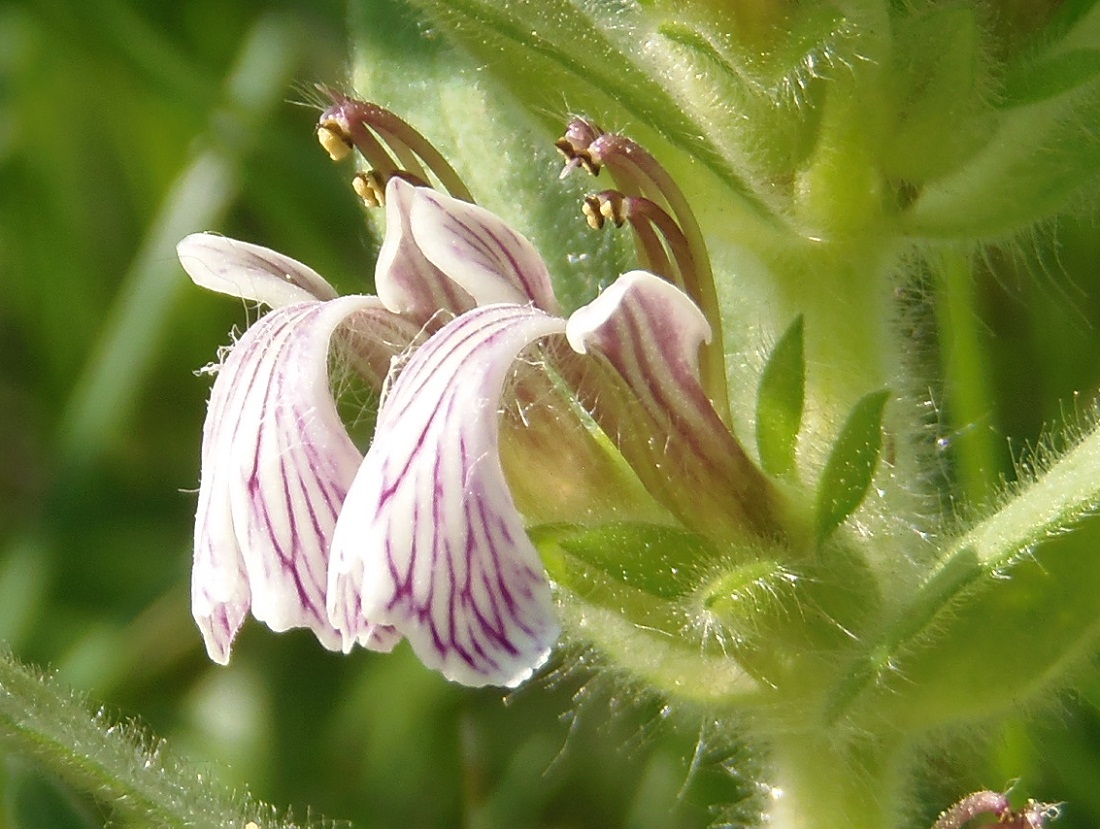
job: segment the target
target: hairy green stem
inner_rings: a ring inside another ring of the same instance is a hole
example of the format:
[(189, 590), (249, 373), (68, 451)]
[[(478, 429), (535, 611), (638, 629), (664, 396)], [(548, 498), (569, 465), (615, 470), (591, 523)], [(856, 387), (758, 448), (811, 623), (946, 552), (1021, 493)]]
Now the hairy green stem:
[[(1096, 429), (1028, 486), (947, 548), (937, 568), (911, 600), (879, 634), (867, 640), (859, 657), (835, 688), (826, 707), (826, 720), (835, 724), (853, 715), (889, 718), (895, 727), (915, 728), (989, 712), (1038, 691), (1062, 677), (1094, 637), (1098, 626), (1092, 592), (1100, 577), (1094, 551), (1100, 525), (1094, 515), (1100, 504), (1100, 429)], [(899, 694), (893, 679), (905, 681), (906, 694)]]
[(1095, 426), (1090, 434), (1066, 453), (1032, 484), (1023, 488), (1019, 494), (960, 539), (951, 553), (952, 557), (963, 551), (973, 551), (979, 562), (987, 567), (1000, 567), (1017, 555), (1067, 529), (1080, 518), (1096, 511), (1100, 504), (1100, 428)]
[[(169, 754), (161, 743), (152, 742), (135, 726), (112, 723), (102, 711), (92, 714), (84, 701), (56, 681), (19, 664), (10, 654), (0, 652), (0, 742), (6, 750), (35, 761), (73, 787), (93, 794), (126, 815), (147, 818), (153, 825), (191, 829), (237, 827), (258, 818), (261, 809), (246, 798), (238, 798), (212, 782), (208, 775), (189, 768)], [(271, 813), (264, 807), (264, 819)]]
[(767, 824), (778, 829), (879, 829), (897, 824), (901, 780), (898, 745), (871, 739), (839, 740), (824, 732), (791, 732), (782, 735), (772, 741), (772, 758), (775, 777)]
[[(761, 292), (770, 288), (777, 311), (776, 326), (780, 332), (801, 315), (804, 320), (807, 406), (799, 442), (816, 454), (816, 460), (822, 462), (839, 426), (857, 402), (867, 394), (888, 388), (897, 395), (904, 375), (903, 342), (899, 339), (896, 310), (895, 273), (901, 265), (897, 244), (863, 236), (839, 240), (792, 239), (788, 249), (771, 253), (764, 276), (769, 282)], [(909, 423), (888, 425), (893, 434), (910, 434)], [(898, 414), (896, 410), (887, 412), (887, 422)]]
[(937, 261), (937, 314), (939, 323), (947, 409), (952, 429), (951, 440), (957, 485), (965, 501), (972, 504), (981, 504), (993, 494), (1001, 467), (994, 431), (990, 427), (992, 392), (988, 370), (979, 331), (973, 263), (970, 254), (951, 247), (941, 252)]

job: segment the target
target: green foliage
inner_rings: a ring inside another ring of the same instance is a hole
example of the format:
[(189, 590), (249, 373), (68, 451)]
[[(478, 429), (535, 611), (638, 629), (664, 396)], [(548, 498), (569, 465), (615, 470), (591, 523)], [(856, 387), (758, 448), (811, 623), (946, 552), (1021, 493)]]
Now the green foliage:
[[(1022, 485), (1018, 493), (957, 541), (934, 575), (913, 597), (911, 605), (879, 640), (867, 643), (864, 663), (852, 674), (842, 699), (857, 687), (879, 701), (869, 707), (884, 708), (894, 721), (916, 730), (947, 722), (994, 714), (1039, 692), (1052, 678), (1067, 676), (1090, 653), (1100, 626), (1094, 599), (1100, 587), (1100, 572), (1094, 552), (1100, 525), (1093, 517), (1100, 499), (1091, 485), (1100, 455), (1100, 440), (1094, 434), (1069, 451), (1037, 480)], [(902, 675), (912, 685), (902, 706), (889, 690)], [(1054, 522), (1067, 531), (1051, 537), (1047, 528)]]
[[(606, 26), (605, 10), (595, 6), (590, 9), (566, 0), (504, 6), (480, 0), (441, 3), (434, 0), (417, 0), (412, 5), (432, 16), (461, 46), (487, 65), (496, 80), (529, 102), (551, 129), (559, 129), (566, 111), (600, 114), (600, 120), (610, 124), (635, 123), (640, 128), (634, 138), (658, 155), (667, 142), (686, 151), (717, 178), (750, 217), (771, 221), (771, 215), (732, 165), (725, 153), (709, 136), (711, 131), (697, 121), (698, 114), (686, 111), (675, 94), (650, 73), (625, 56), (636, 50), (634, 38), (622, 39), (629, 27)], [(376, 7), (385, 0), (368, 0), (363, 5)], [(628, 16), (635, 12), (624, 7), (619, 12)], [(563, 91), (568, 89), (568, 100), (562, 100)]]
[[(989, 67), (985, 65), (978, 10), (969, 5), (947, 3), (917, 15), (899, 31), (893, 62), (896, 67), (897, 128), (888, 138), (883, 154), (885, 171), (889, 176), (919, 186), (955, 170), (992, 139), (991, 122), (986, 99)], [(929, 44), (936, 44), (937, 60), (927, 61)], [(943, 126), (946, 118), (955, 128), (944, 135)]]
[[(842, 738), (882, 727), (922, 729), (1000, 713), (1005, 725), (980, 720), (993, 748), (937, 758), (952, 784), (928, 783), (922, 815), (962, 793), (1018, 776), (1036, 797), (1071, 800), (1064, 826), (1096, 825), (1100, 687), (1094, 675), (1097, 505), (1022, 482), (983, 523), (944, 541), (953, 518), (1017, 472), (1005, 459), (1062, 421), (1074, 393), (1090, 398), (1100, 382), (1100, 288), (1095, 204), (1087, 197), (1098, 176), (1096, 1), (1033, 4), (1034, 30), (991, 43), (1030, 4), (829, 2), (790, 6), (790, 38), (760, 50), (770, 24), (715, 38), (708, 5), (661, 19), (662, 4), (459, 2), (364, 0), (350, 4), (357, 82), (415, 122), (476, 180), (484, 201), (537, 239), (572, 307), (629, 264), (627, 245), (576, 231), (574, 190), (545, 188), (556, 172), (548, 149), (566, 111), (582, 111), (648, 145), (694, 200), (743, 325), (727, 327), (727, 345), (747, 356), (803, 313), (771, 353), (755, 401), (747, 384), (730, 387), (757, 405), (758, 451), (768, 472), (817, 471), (815, 559), (798, 550), (745, 563), (670, 529), (620, 526), (547, 537), (563, 581), (591, 601), (563, 612), (572, 630), (604, 626), (600, 652), (661, 688), (713, 706), (766, 698), (799, 658), (832, 690), (829, 712)], [(247, 313), (188, 289), (169, 249), (176, 234), (209, 228), (280, 248), (352, 291), (369, 281), (371, 239), (344, 181), (310, 140), (314, 112), (282, 103), (291, 84), (340, 83), (346, 70), (348, 11), (338, 2), (150, 4), (48, 0), (0, 6), (0, 638), (114, 709), (146, 721), (199, 768), (282, 806), (368, 826), (699, 826), (748, 788), (725, 774), (712, 727), (668, 727), (662, 702), (574, 668), (509, 696), (457, 689), (428, 673), (403, 649), (391, 657), (325, 655), (307, 636), (246, 631), (228, 670), (209, 667), (187, 616), (187, 575), (198, 445), (208, 381), (191, 377)], [(6, 718), (0, 827), (93, 826), (115, 819), (116, 793), (85, 766), (53, 778), (55, 758)], [(936, 433), (919, 447), (937, 466), (902, 496), (870, 490), (887, 433), (896, 475), (909, 475), (915, 422), (876, 390), (888, 384), (908, 406), (942, 360), (945, 382), (932, 385)], [(901, 289), (943, 300), (935, 344), (919, 311), (903, 318), (915, 350), (881, 359), (878, 323)], [(1020, 699), (1050, 692), (1069, 676), (1080, 677), (1059, 723), (1005, 715)], [(881, 593), (876, 568), (893, 573), (928, 560), (927, 526), (940, 529), (941, 562), (905, 588)], [(838, 527), (865, 501), (868, 530), (889, 539), (871, 563)], [(828, 772), (857, 770), (862, 746), (812, 744), (793, 728), (790, 743), (815, 745)], [(1045, 479), (1062, 494), (1091, 493), (1086, 462)], [(47, 680), (76, 727), (106, 722)], [(927, 239), (959, 241), (930, 267), (936, 287), (923, 283)], [(116, 751), (144, 758), (129, 726), (114, 733)], [(641, 607), (665, 627), (621, 623), (636, 599)], [(701, 632), (683, 614), (703, 607), (714, 625)], [(755, 669), (754, 677), (732, 671), (724, 647)], [(1057, 215), (1056, 240), (1034, 230)], [(810, 721), (821, 712), (796, 705), (786, 712)], [(975, 241), (1013, 238), (971, 256)], [(835, 355), (854, 343), (855, 367)], [(905, 259), (884, 240), (906, 238)], [(751, 357), (731, 377), (755, 376)], [(697, 635), (671, 648), (668, 632)]]
[(50, 826), (59, 829), (91, 829), (99, 824), (90, 805), (80, 801), (45, 774), (33, 767), (10, 761), (5, 792), (5, 824), (17, 829)]
[(867, 493), (875, 473), (883, 443), (882, 429), (883, 415), (889, 392), (884, 390), (864, 396), (850, 412), (831, 450), (817, 485), (815, 504), (815, 531), (819, 543), (825, 539), (859, 507)]
[[(0, 737), (6, 750), (17, 750), (22, 756), (39, 761), (45, 769), (91, 792), (124, 817), (148, 820), (166, 827), (218, 827), (243, 824), (249, 819), (266, 820), (271, 811), (234, 795), (208, 776), (187, 768), (163, 746), (152, 743), (134, 727), (109, 723), (103, 712), (93, 715), (85, 702), (58, 683), (23, 667), (6, 654), (0, 656)], [(9, 782), (16, 826), (46, 826), (46, 820), (88, 826), (90, 817), (75, 811), (45, 782), (17, 771)]]
[[(659, 598), (672, 599), (690, 593), (701, 570), (716, 554), (706, 538), (673, 527), (623, 523), (603, 525), (593, 528), (537, 527), (531, 530), (532, 540), (541, 546), (555, 547), (576, 566), (582, 562), (586, 569), (594, 568), (626, 586), (633, 587)], [(562, 569), (553, 573), (565, 579), (566, 586), (573, 588), (568, 572), (570, 564), (563, 558), (560, 563)]]
[[(17, 2), (0, 5), (0, 636), (23, 662), (41, 665), (112, 712), (97, 719), (78, 698), (71, 709), (97, 728), (137, 719), (115, 736), (156, 733), (206, 779), (254, 794), (301, 819), (347, 821), (358, 827), (458, 826), (499, 827), (575, 826), (692, 827), (707, 823), (711, 802), (737, 801), (743, 793), (716, 762), (696, 774), (680, 800), (699, 729), (673, 727), (652, 701), (636, 705), (615, 686), (591, 686), (583, 668), (511, 694), (460, 690), (427, 671), (403, 648), (389, 657), (326, 654), (307, 635), (272, 636), (250, 625), (227, 669), (209, 665), (186, 604), (200, 437), (210, 378), (194, 376), (255, 312), (193, 289), (175, 260), (171, 235), (209, 229), (275, 247), (307, 262), (347, 292), (365, 289), (373, 271), (372, 237), (346, 180), (312, 138), (317, 111), (298, 105), (316, 82), (346, 84), (349, 46), (348, 10), (342, 2), (148, 4), (124, 0)], [(95, 782), (64, 776), (6, 737), (0, 739), (0, 828), (48, 829), (68, 825), (160, 826), (123, 815)], [(583, 227), (574, 201), (546, 203), (546, 228)], [(604, 254), (614, 237), (590, 234), (570, 249), (578, 256)], [(576, 281), (592, 278), (592, 269), (561, 254), (555, 268)], [(397, 6), (386, 2), (378, 29), (390, 33)], [(536, 141), (520, 136), (515, 153), (528, 160)], [(529, 179), (556, 177), (548, 156)], [(385, 68), (396, 83), (410, 80), (397, 62)], [(596, 292), (593, 280), (576, 289), (575, 302)], [(415, 35), (421, 25), (406, 11), (400, 17)]]
[(1013, 67), (1005, 80), (1005, 90), (1001, 106), (1006, 107), (1024, 106), (1041, 102), (1075, 90), (1091, 82), (1100, 71), (1100, 49), (1073, 49), (1050, 56), (1041, 62), (1021, 67)]
[(805, 366), (803, 332), (803, 320), (799, 316), (773, 348), (763, 371), (757, 395), (756, 418), (757, 445), (762, 465), (766, 472), (779, 475), (789, 473), (794, 467), (798, 436), (801, 426), (805, 393)]
[(997, 92), (998, 106), (998, 126), (998, 136), (979, 151), (967, 168), (953, 171), (929, 187), (905, 220), (906, 229), (917, 236), (990, 238), (1057, 211), (1100, 175), (1100, 145), (1092, 126), (1100, 115), (1100, 68), (1094, 43), (1100, 31), (1100, 16), (1090, 4), (1065, 4), (1051, 23), (1049, 34), (1036, 45), (1017, 53), (1004, 69)]

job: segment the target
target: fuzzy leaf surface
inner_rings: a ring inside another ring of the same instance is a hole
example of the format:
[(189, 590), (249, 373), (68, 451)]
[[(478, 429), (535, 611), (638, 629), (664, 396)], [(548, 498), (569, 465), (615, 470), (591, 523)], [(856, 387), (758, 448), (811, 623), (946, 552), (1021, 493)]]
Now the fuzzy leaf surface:
[(831, 451), (818, 485), (815, 510), (815, 522), (818, 540), (822, 541), (855, 511), (862, 502), (872, 481), (882, 446), (882, 425), (883, 411), (889, 392), (883, 390), (868, 394), (858, 401), (849, 415)]

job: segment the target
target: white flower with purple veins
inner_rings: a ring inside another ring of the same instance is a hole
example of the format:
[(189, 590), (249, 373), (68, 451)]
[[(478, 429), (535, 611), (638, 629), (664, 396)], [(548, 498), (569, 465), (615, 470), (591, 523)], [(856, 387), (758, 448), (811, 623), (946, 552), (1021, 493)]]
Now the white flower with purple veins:
[[(607, 165), (630, 190), (667, 195), (667, 205), (608, 190), (588, 201), (590, 222), (632, 223), (643, 263), (661, 275), (632, 271), (567, 319), (558, 308), (547, 267), (530, 242), (488, 211), (473, 204), (457, 175), (419, 133), (385, 110), (332, 93), (333, 105), (322, 116), (318, 136), (335, 159), (358, 148), (371, 170), (356, 176), (355, 189), (371, 204), (385, 204), (386, 228), (375, 275), (377, 296), (341, 296), (312, 269), (270, 250), (206, 233), (187, 237), (177, 248), (183, 266), (196, 284), (272, 308), (237, 340), (217, 372), (204, 431), (192, 590), (193, 612), (213, 661), (227, 663), (233, 639), (248, 612), (276, 631), (307, 626), (326, 648), (389, 650), (403, 636), (425, 664), (466, 685), (517, 685), (545, 661), (560, 633), (550, 582), (527, 528), (531, 523), (646, 513), (703, 533), (771, 532), (769, 488), (724, 423), (726, 402), (720, 350), (699, 350), (712, 336), (712, 325), (696, 303), (713, 306), (713, 290), (693, 220), (662, 170), (636, 145), (576, 120), (560, 145), (575, 167)], [(334, 356), (355, 370), (382, 394), (373, 440), (364, 457), (341, 422), (330, 387), (329, 366)], [(633, 470), (635, 487), (615, 490), (625, 467)], [(452, 196), (430, 188), (429, 173)], [(626, 152), (632, 166), (614, 169)]]

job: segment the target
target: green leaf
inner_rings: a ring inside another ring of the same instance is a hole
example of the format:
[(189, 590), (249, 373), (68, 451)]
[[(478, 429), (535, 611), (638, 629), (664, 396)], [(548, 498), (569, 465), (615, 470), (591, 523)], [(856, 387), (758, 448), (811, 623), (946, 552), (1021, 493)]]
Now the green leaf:
[(102, 824), (95, 819), (95, 810), (75, 796), (72, 792), (66, 791), (55, 781), (31, 768), (18, 763), (8, 762), (7, 779), (3, 788), (5, 812), (10, 819), (10, 829), (41, 829), (46, 826), (55, 829), (94, 829)]
[(591, 528), (548, 525), (531, 529), (528, 533), (542, 553), (552, 577), (570, 589), (584, 591), (585, 585), (606, 579), (661, 599), (671, 599), (688, 594), (697, 582), (699, 574), (715, 556), (714, 548), (701, 536), (672, 527), (648, 524), (618, 523)]
[(949, 4), (903, 17), (898, 22), (891, 83), (892, 95), (898, 110), (896, 126), (883, 136), (882, 165), (886, 176), (913, 184), (921, 184), (955, 171), (990, 140), (992, 117), (985, 88), (989, 82), (984, 76), (982, 27), (975, 9), (966, 4)]
[[(1045, 26), (1038, 32), (1038, 36), (1045, 45), (1052, 44), (1058, 44), (1062, 39), (1075, 32), (1079, 24), (1086, 20), (1090, 12), (1096, 7), (1098, 0), (1062, 0), (1057, 7)], [(1091, 25), (1095, 26), (1099, 21), (1094, 19)]]
[(607, 659), (653, 685), (683, 698), (729, 703), (737, 699), (755, 698), (762, 688), (733, 657), (712, 642), (699, 643), (684, 608), (714, 555), (714, 549), (699, 536), (669, 527), (639, 524), (617, 524), (592, 529), (566, 525), (545, 525), (528, 530), (550, 577), (569, 597), (559, 608), (564, 626), (571, 636), (594, 645)]
[(572, 637), (593, 645), (609, 662), (682, 699), (695, 699), (728, 705), (738, 700), (758, 700), (763, 686), (719, 640), (697, 639), (689, 606), (702, 603), (692, 594), (700, 581), (711, 573), (716, 551), (698, 535), (673, 528), (636, 523), (620, 523), (594, 528), (549, 524), (527, 530), (553, 582), (569, 595), (559, 605), (563, 625)]
[[(1014, 233), (1055, 214), (1095, 186), (1100, 175), (1100, 134), (1094, 129), (1100, 118), (1100, 19), (1095, 0), (1073, 0), (1058, 4), (1048, 23), (1034, 33), (1031, 44), (1014, 56), (1000, 77), (990, 79), (1001, 87), (990, 118), (961, 118), (947, 108), (942, 116), (948, 128), (941, 141), (954, 144), (978, 127), (988, 137), (973, 156), (935, 180), (928, 180), (902, 220), (902, 231), (917, 238), (982, 240)], [(943, 152), (926, 146), (917, 148), (921, 154)]]
[[(280, 821), (268, 820), (274, 810), (243, 795), (236, 795), (214, 779), (207, 768), (191, 769), (176, 755), (132, 725), (113, 724), (103, 713), (93, 714), (85, 701), (56, 681), (18, 663), (9, 653), (0, 649), (0, 744), (8, 754), (33, 763), (74, 789), (91, 793), (97, 800), (114, 808), (120, 817), (148, 821), (149, 825), (173, 829), (242, 826), (251, 818), (268, 826), (286, 826)], [(44, 801), (37, 799), (32, 808), (47, 808)]]
[(758, 392), (756, 414), (756, 436), (761, 462), (766, 472), (777, 475), (789, 473), (794, 467), (797, 440), (801, 425), (804, 404), (805, 382), (804, 327), (801, 314), (788, 329), (771, 352), (762, 374)]
[(830, 707), (834, 717), (858, 699), (860, 711), (912, 731), (991, 716), (1015, 707), (1061, 681), (1091, 654), (1100, 630), (1095, 598), (1100, 591), (1100, 559), (1093, 554), (1100, 541), (1100, 522), (1093, 518), (1070, 534), (1054, 536), (1037, 549), (1023, 552), (998, 566), (981, 565), (974, 550), (964, 549), (946, 563), (887, 632), (866, 651), (847, 676)]
[(761, 192), (774, 189), (775, 180), (786, 177), (805, 162), (816, 140), (816, 108), (820, 103), (824, 86), (815, 82), (808, 67), (858, 53), (850, 22), (836, 8), (815, 5), (793, 11), (781, 36), (770, 32), (764, 43), (741, 43), (742, 31), (718, 32), (678, 17), (659, 22), (650, 48), (662, 48), (677, 69), (683, 88), (696, 88), (697, 94), (683, 96), (694, 117), (707, 126), (719, 146), (726, 147), (750, 160), (750, 178), (759, 177)]
[[(927, 185), (906, 214), (902, 215), (902, 232), (915, 237), (949, 239), (983, 239), (1016, 232), (1065, 208), (1072, 199), (1096, 184), (1100, 169), (1100, 133), (1094, 127), (1100, 120), (1100, 73), (1093, 73), (1091, 79), (1058, 96), (1004, 110), (991, 128), (993, 137), (983, 149), (958, 170)], [(1084, 73), (1083, 64), (1076, 71)]]
[(1005, 109), (1035, 103), (1067, 93), (1094, 80), (1100, 72), (1100, 49), (1071, 49), (1041, 61), (1016, 67), (1006, 76), (1003, 95), (999, 105)]
[(862, 502), (872, 481), (882, 444), (882, 420), (884, 407), (889, 395), (887, 389), (865, 395), (853, 408), (828, 458), (818, 486), (815, 508), (817, 538), (820, 543), (857, 509)]
[(878, 580), (859, 551), (840, 543), (824, 543), (812, 559), (785, 562), (771, 556), (776, 550), (758, 549), (750, 559), (716, 562), (707, 572), (707, 581), (700, 586), (693, 610), (706, 625), (721, 631), (725, 650), (751, 674), (777, 693), (801, 694), (818, 683), (855, 650), (882, 608)]
[(1100, 630), (1096, 598), (1100, 591), (1100, 558), (1095, 554), (1100, 538), (1100, 431), (1095, 431), (1045, 472), (948, 548), (938, 568), (878, 636), (865, 639), (860, 657), (846, 670), (827, 707), (832, 721), (844, 717), (867, 717), (909, 732), (985, 717), (1013, 708), (1062, 682), (1093, 652)]

